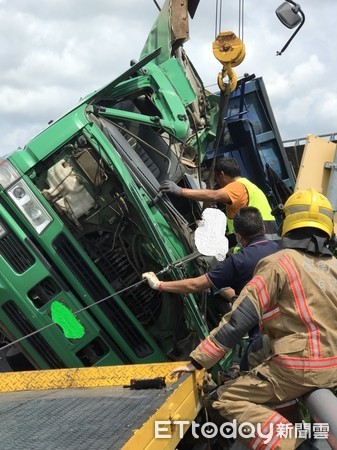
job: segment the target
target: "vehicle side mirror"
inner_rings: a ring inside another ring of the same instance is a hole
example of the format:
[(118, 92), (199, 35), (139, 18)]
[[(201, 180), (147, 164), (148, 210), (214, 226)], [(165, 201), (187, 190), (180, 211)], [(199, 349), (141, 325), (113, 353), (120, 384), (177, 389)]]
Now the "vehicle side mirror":
[(305, 20), (305, 16), (300, 6), (292, 0), (287, 0), (278, 7), (275, 12), (282, 24), (291, 29), (297, 27), (298, 27), (282, 49), (282, 50), (277, 52), (277, 55), (281, 55), (286, 49), (295, 36), (303, 25)]
[(297, 26), (301, 21), (301, 17), (298, 12), (300, 8), (299, 5), (293, 6), (286, 1), (280, 5), (276, 10), (275, 12), (277, 16), (283, 25), (291, 29)]

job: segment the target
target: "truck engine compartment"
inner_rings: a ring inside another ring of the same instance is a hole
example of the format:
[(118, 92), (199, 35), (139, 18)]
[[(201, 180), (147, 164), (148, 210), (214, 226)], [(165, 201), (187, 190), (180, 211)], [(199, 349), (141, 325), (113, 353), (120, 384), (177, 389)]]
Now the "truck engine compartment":
[[(142, 273), (149, 270), (157, 272), (163, 268), (163, 258), (147, 231), (142, 218), (134, 205), (127, 196), (122, 183), (116, 173), (91, 145), (83, 134), (79, 134), (48, 159), (34, 168), (36, 174), (34, 183), (97, 268), (139, 322), (166, 352), (171, 353), (176, 341), (181, 341), (188, 337), (191, 331), (185, 317), (182, 296), (163, 295), (150, 288), (146, 282), (140, 283)], [(95, 301), (100, 301), (98, 286), (95, 292), (90, 283), (91, 275), (80, 263), (74, 263), (76, 257), (71, 249), (67, 249), (67, 241), (61, 235), (54, 240), (57, 252), (74, 267), (81, 279), (96, 296)], [(115, 314), (109, 307), (108, 301), (101, 304), (107, 316)], [(200, 271), (204, 261), (197, 261), (193, 270)], [(147, 354), (140, 350), (139, 355)], [(106, 293), (101, 291), (101, 298)]]

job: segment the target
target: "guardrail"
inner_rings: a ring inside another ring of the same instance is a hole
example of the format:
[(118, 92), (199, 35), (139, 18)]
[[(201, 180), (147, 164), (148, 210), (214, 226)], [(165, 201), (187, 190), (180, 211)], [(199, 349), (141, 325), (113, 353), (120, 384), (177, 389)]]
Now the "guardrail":
[[(302, 137), (300, 138), (285, 140), (282, 141), (284, 146), (286, 147), (290, 147), (292, 146), (296, 147), (299, 145), (304, 145), (307, 138), (306, 137)], [(319, 135), (317, 135), (318, 137), (325, 138), (330, 141), (337, 141), (337, 132), (332, 133)]]

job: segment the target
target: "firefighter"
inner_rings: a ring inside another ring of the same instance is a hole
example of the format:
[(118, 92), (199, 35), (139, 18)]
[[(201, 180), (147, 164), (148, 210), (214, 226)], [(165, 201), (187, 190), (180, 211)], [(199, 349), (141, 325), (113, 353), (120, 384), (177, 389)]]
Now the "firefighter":
[[(276, 242), (268, 240), (264, 234), (264, 226), (261, 214), (257, 208), (253, 207), (243, 207), (236, 214), (234, 218), (234, 226), (237, 239), (243, 247), (239, 252), (230, 255), (222, 262), (205, 274), (198, 277), (172, 281), (160, 281), (156, 275), (152, 272), (143, 273), (142, 278), (147, 280), (150, 286), (155, 289), (165, 292), (169, 292), (177, 294), (184, 294), (200, 292), (213, 287), (226, 301), (233, 302), (235, 300), (242, 289), (252, 277), (257, 263), (263, 258), (281, 249)], [(249, 332), (248, 346), (242, 358), (240, 365), (240, 370), (248, 370), (248, 353), (253, 342), (259, 335), (258, 320), (255, 325)], [(221, 309), (221, 313), (228, 312), (228, 305), (218, 305)]]
[(228, 220), (227, 226), (228, 230), (227, 235), (231, 246), (235, 245), (233, 219), (236, 213), (241, 207), (248, 206), (253, 206), (259, 209), (263, 218), (265, 227), (265, 232), (273, 239), (277, 240), (277, 226), (274, 218), (271, 213), (271, 209), (268, 201), (262, 190), (246, 178), (242, 177), (239, 165), (234, 158), (220, 158), (216, 164), (214, 170), (214, 177), (219, 189), (194, 189), (182, 188), (172, 181), (164, 181), (160, 186), (161, 191), (194, 200), (201, 201), (221, 203), (226, 203), (226, 213)]
[[(217, 412), (224, 420), (236, 420), (239, 425), (246, 421), (254, 426), (255, 433), (247, 438), (250, 447), (258, 449), (296, 449), (303, 439), (296, 434), (294, 425), (276, 411), (274, 407), (281, 403), (301, 396), (318, 387), (330, 388), (337, 385), (337, 262), (330, 249), (333, 232), (333, 211), (329, 200), (312, 188), (292, 194), (284, 205), (284, 218), (281, 235), (284, 249), (261, 260), (258, 264), (253, 278), (242, 291), (231, 312), (224, 316), (218, 327), (191, 353), (191, 361), (175, 369), (170, 376), (212, 367), (240, 340), (257, 320), (269, 342), (270, 354), (261, 364), (229, 384), (218, 387), (212, 396), (212, 410)], [(267, 444), (261, 435), (271, 431), (271, 440)], [(259, 425), (263, 433), (257, 433)]]

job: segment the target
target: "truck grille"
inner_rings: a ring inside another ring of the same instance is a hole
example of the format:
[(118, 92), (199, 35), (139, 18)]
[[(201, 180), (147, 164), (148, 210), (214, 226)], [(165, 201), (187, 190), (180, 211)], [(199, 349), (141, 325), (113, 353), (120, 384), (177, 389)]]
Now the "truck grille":
[[(65, 235), (61, 233), (53, 242), (53, 246), (60, 257), (75, 276), (80, 282), (95, 302), (109, 296), (109, 292), (87, 264), (79, 253)], [(135, 353), (140, 358), (144, 358), (153, 353), (153, 350), (139, 331), (113, 297), (108, 300), (97, 305), (113, 325), (125, 342)]]
[(24, 247), (19, 239), (12, 233), (8, 232), (5, 236), (0, 239), (0, 255), (3, 257), (16, 273), (22, 274), (34, 264), (34, 260)]
[(127, 255), (128, 250), (127, 245), (123, 246), (118, 244), (118, 242), (113, 245), (109, 242), (98, 238), (90, 243), (95, 247), (95, 263), (99, 270), (110, 283), (116, 291), (127, 286), (136, 285), (136, 286), (123, 292), (121, 298), (137, 319), (144, 327), (148, 327), (156, 323), (161, 310), (161, 301), (156, 291), (150, 288), (147, 283), (139, 284), (135, 284), (140, 280), (140, 275), (133, 267), (140, 268), (135, 261), (133, 266), (129, 262), (133, 259), (132, 251)]
[[(64, 368), (65, 366), (54, 352), (49, 345), (42, 336), (38, 332), (26, 339), (33, 347), (38, 354), (42, 358), (46, 361), (50, 368)], [(22, 313), (14, 302), (10, 300), (3, 304), (2, 308), (10, 320), (11, 320), (24, 336), (28, 335), (36, 331), (31, 324), (25, 315)]]

